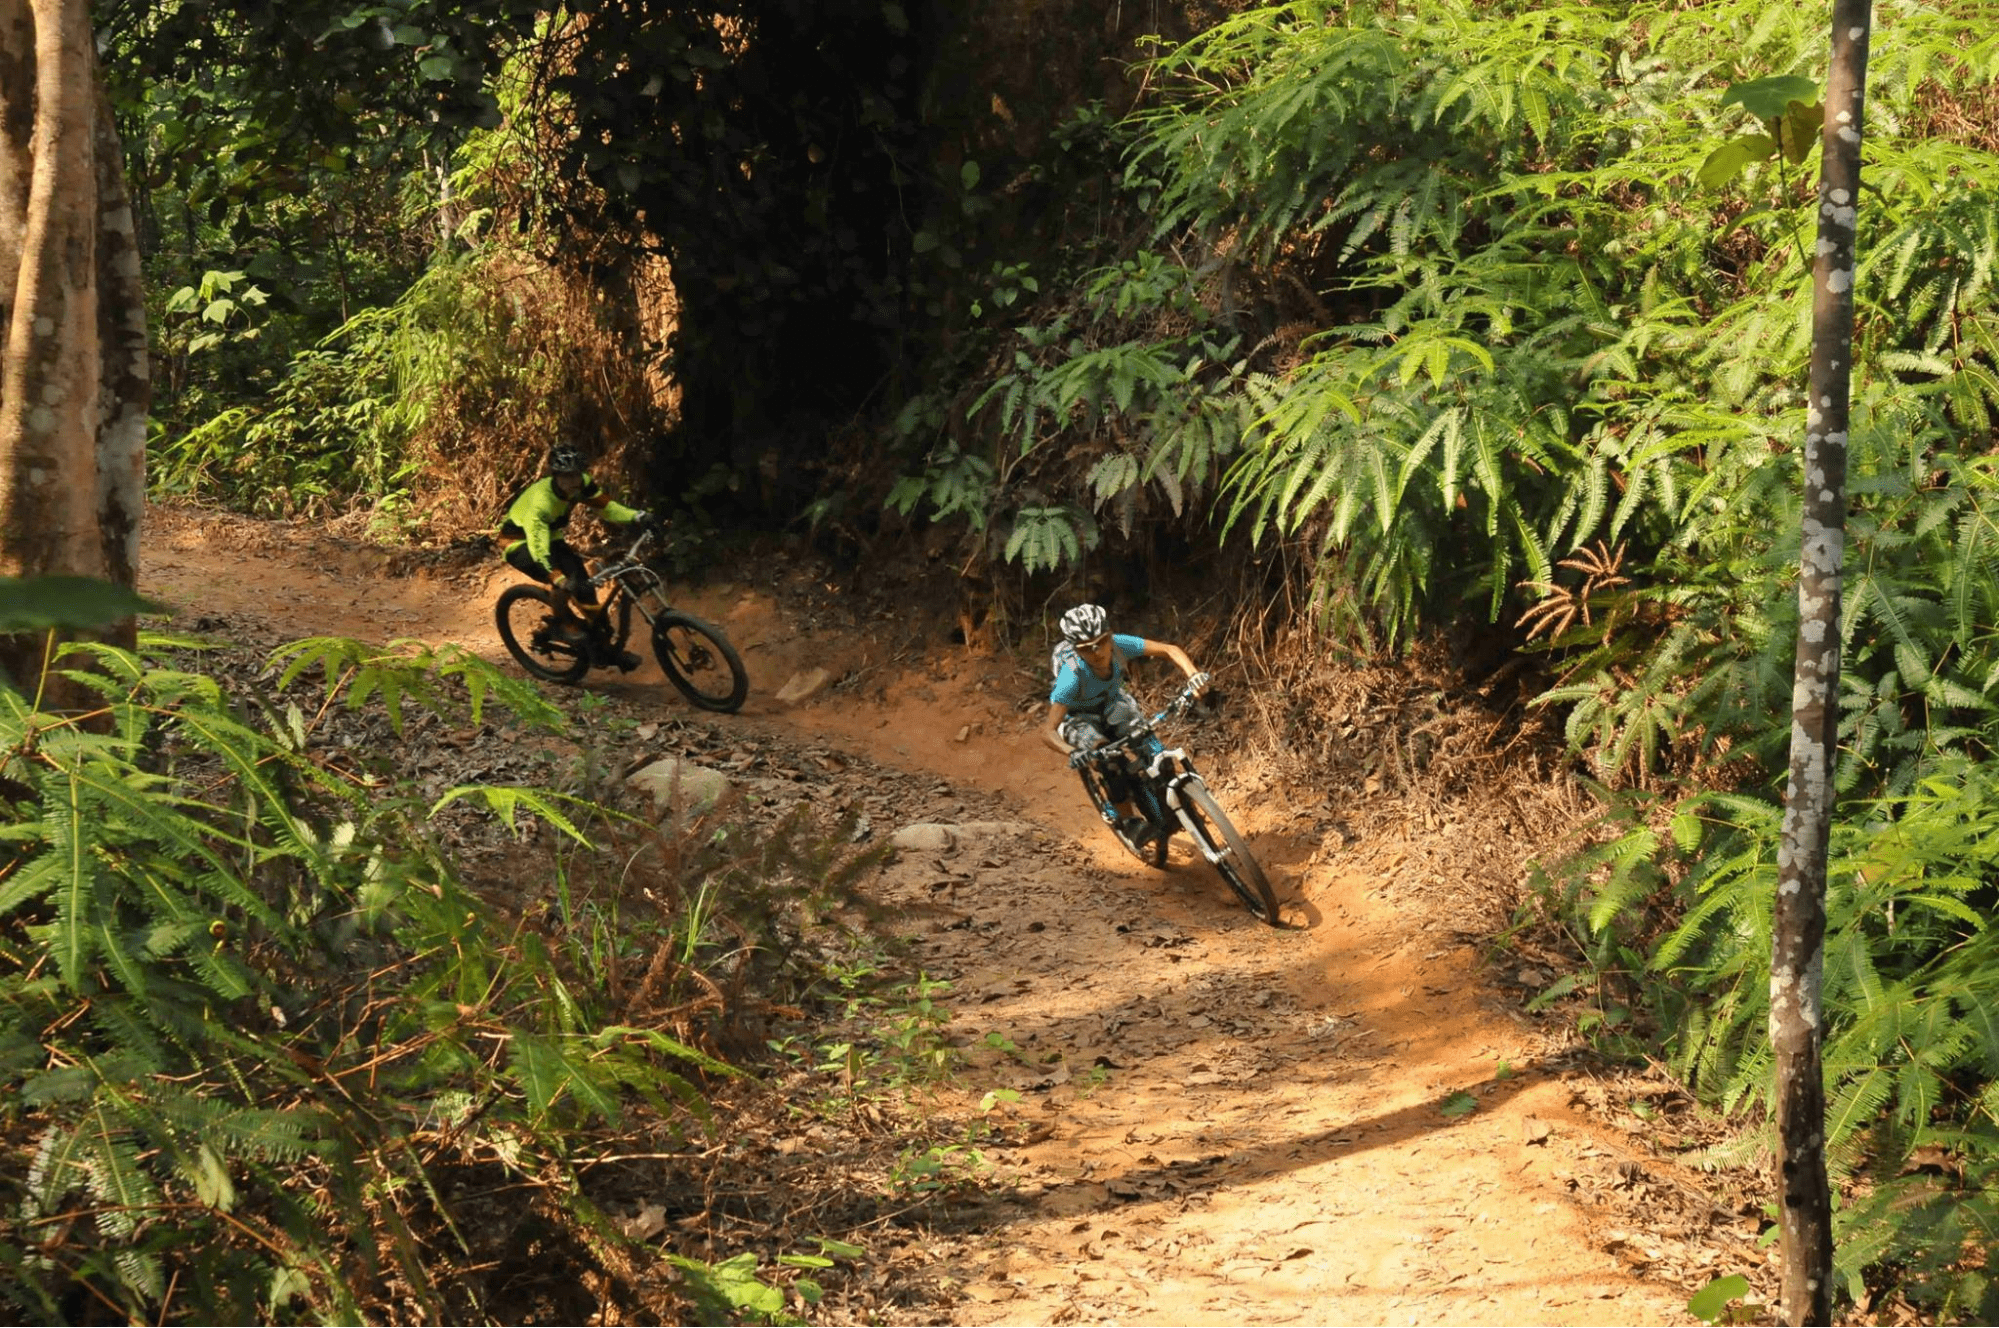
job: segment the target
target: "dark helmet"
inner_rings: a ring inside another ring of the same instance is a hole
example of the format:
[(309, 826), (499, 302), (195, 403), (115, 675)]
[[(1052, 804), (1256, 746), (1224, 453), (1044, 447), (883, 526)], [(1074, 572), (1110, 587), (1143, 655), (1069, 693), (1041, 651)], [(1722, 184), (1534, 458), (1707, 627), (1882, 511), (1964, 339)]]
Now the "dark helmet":
[(568, 473), (581, 473), (584, 469), (584, 460), (581, 450), (570, 441), (564, 440), (558, 442), (550, 449), (546, 468), (551, 474)]
[(1065, 639), (1074, 644), (1078, 644), (1095, 639), (1103, 635), (1107, 628), (1107, 616), (1104, 609), (1094, 604), (1082, 604), (1068, 611), (1060, 620), (1060, 629)]

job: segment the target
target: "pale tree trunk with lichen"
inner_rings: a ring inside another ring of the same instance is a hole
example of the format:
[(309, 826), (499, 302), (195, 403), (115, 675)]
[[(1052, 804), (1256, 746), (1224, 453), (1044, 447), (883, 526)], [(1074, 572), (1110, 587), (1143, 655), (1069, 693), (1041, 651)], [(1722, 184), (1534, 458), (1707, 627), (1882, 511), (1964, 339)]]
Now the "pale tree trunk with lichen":
[[(86, 0), (0, 0), (0, 576), (87, 575), (129, 588), (136, 583), (150, 386), (139, 259), (116, 130), (100, 80)], [(0, 669), (19, 680), (39, 673), (44, 637), (0, 637)]]
[(1817, 253), (1814, 269), (1814, 327), (1804, 459), (1799, 639), (1796, 652), (1792, 739), (1775, 911), (1769, 1024), (1776, 1068), (1777, 1184), (1780, 1211), (1783, 1314), (1791, 1324), (1830, 1322), (1832, 1246), (1830, 1196), (1825, 1164), (1825, 1099), (1821, 1056), (1823, 1017), (1821, 997), (1828, 851), (1839, 718), (1841, 593), (1862, 114), (1871, 14), (1869, 0), (1834, 0), (1831, 62), (1825, 96)]

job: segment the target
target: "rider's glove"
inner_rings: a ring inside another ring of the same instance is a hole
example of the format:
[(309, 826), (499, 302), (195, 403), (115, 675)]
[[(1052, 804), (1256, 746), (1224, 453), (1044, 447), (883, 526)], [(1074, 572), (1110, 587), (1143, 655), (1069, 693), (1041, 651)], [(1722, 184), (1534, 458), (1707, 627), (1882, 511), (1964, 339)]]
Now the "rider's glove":
[(1070, 752), (1068, 758), (1068, 762), (1071, 768), (1079, 771), (1092, 762), (1092, 753), (1087, 750), (1078, 749)]
[(1212, 685), (1212, 677), (1208, 672), (1202, 671), (1196, 673), (1190, 677), (1186, 685), (1189, 692), (1197, 696), (1206, 691)]
[(633, 516), (631, 524), (641, 530), (658, 528), (659, 520), (654, 513), (646, 509), (638, 509)]

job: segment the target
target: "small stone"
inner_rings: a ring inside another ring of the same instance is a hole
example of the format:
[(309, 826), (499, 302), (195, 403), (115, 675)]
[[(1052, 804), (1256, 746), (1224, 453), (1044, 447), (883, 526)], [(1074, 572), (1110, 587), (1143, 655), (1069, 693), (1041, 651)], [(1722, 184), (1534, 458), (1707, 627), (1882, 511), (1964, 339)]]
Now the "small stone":
[(957, 840), (953, 827), (937, 823), (920, 823), (903, 827), (894, 832), (890, 840), (897, 849), (907, 852), (948, 852), (955, 848)]
[(683, 814), (696, 815), (711, 808), (729, 791), (729, 780), (718, 772), (691, 762), (669, 757), (648, 764), (625, 779), (627, 786), (643, 791), (650, 795), (656, 817), (677, 807)]
[(796, 673), (775, 693), (774, 699), (781, 704), (794, 705), (801, 703), (823, 690), (831, 681), (831, 674), (823, 666)]

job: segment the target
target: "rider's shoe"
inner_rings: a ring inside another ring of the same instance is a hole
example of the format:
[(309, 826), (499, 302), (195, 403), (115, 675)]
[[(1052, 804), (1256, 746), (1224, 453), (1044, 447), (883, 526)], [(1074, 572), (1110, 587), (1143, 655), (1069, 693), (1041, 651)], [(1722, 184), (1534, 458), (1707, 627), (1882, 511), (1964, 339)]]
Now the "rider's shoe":
[(632, 651), (619, 649), (601, 639), (591, 641), (591, 652), (592, 666), (600, 668), (615, 667), (628, 674), (640, 667), (643, 662), (642, 657)]
[(1149, 846), (1156, 836), (1152, 823), (1144, 817), (1136, 814), (1121, 816), (1118, 826), (1118, 832), (1136, 849), (1142, 851)]

